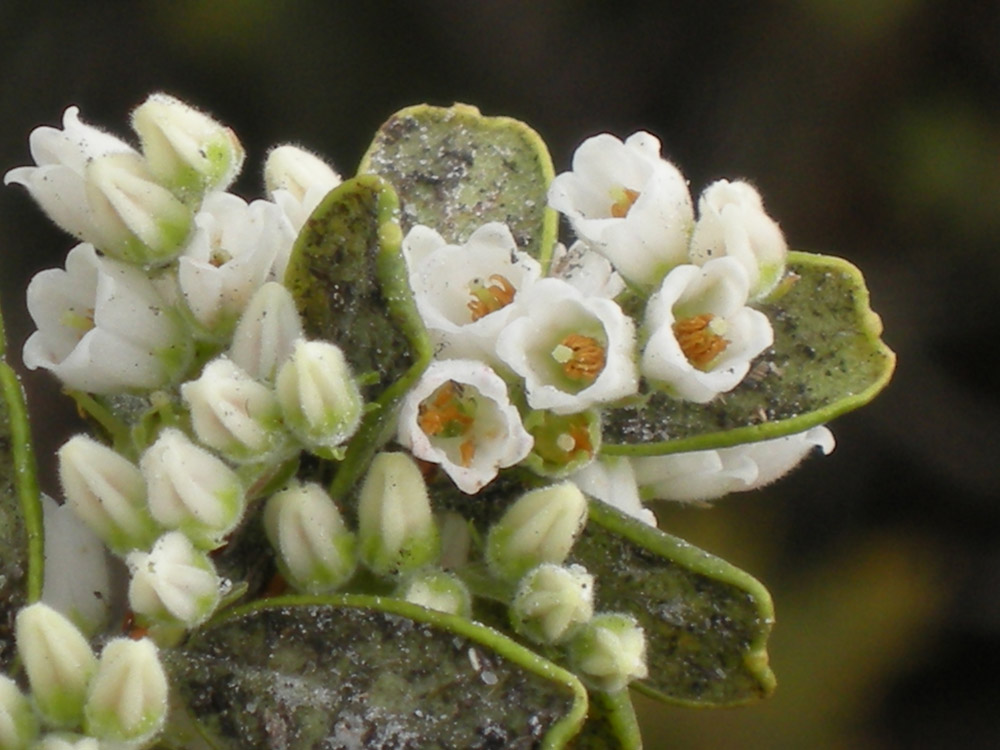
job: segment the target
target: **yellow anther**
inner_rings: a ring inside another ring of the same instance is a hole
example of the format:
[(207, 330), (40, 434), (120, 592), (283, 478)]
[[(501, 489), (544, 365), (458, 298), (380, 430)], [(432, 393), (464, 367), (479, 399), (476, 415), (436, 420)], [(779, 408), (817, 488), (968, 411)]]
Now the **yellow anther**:
[(575, 333), (567, 336), (552, 350), (551, 355), (555, 361), (561, 365), (566, 376), (574, 380), (589, 382), (594, 381), (604, 368), (606, 360), (605, 350), (596, 339)]
[(673, 324), (672, 328), (680, 348), (687, 359), (694, 367), (703, 371), (708, 370), (713, 362), (727, 347), (729, 342), (715, 330), (719, 327), (712, 325), (715, 315), (709, 313), (678, 320)]
[(614, 201), (611, 206), (610, 213), (613, 218), (625, 218), (640, 195), (639, 191), (623, 187), (612, 192), (612, 197)]
[(494, 274), (489, 277), (490, 284), (483, 284), (475, 283), (470, 285), (470, 294), (472, 298), (467, 305), (470, 312), (472, 321), (476, 321), (512, 303), (517, 291), (507, 278), (499, 274)]

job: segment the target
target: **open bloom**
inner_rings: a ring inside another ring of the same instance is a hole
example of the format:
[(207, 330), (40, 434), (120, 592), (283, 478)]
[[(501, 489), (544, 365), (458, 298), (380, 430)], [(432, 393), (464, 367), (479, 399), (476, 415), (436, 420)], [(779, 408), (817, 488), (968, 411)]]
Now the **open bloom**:
[(464, 245), (450, 245), (433, 230), (423, 226), (415, 226), (404, 240), (404, 253), (409, 263), (411, 284), (418, 309), (434, 342), (440, 349), (440, 357), (491, 357), (497, 335), (509, 318), (518, 294), (540, 277), (541, 269), (536, 260), (518, 249), (509, 227), (493, 221), (478, 228)]
[(207, 197), (194, 220), (196, 231), (179, 261), (178, 280), (185, 299), (195, 318), (208, 329), (226, 333), (232, 328), (253, 294), (274, 272), (275, 260), (280, 255), (288, 256), (295, 235), (277, 205), (259, 199), (248, 204), (237, 196), (227, 193), (213, 193)]
[(635, 363), (635, 333), (633, 321), (611, 300), (598, 297), (585, 297), (574, 287), (561, 279), (547, 278), (538, 282), (525, 292), (516, 310), (516, 316), (502, 331), (496, 343), (496, 353), (504, 363), (524, 379), (528, 402), (534, 409), (550, 409), (558, 414), (578, 412), (597, 404), (611, 402), (635, 393), (638, 387), (638, 375)]
[(648, 132), (636, 132), (623, 142), (608, 133), (598, 135), (584, 141), (574, 154), (572, 171), (558, 175), (549, 188), (548, 199), (551, 206), (568, 217), (577, 235), (591, 244), (594, 249), (606, 256), (623, 276), (634, 283), (646, 286), (656, 284), (670, 268), (687, 260), (688, 241), (693, 223), (693, 206), (685, 178), (674, 165), (660, 157), (660, 141)]
[(280, 207), (296, 232), (300, 230), (309, 216), (326, 194), (342, 183), (342, 178), (335, 170), (314, 154), (297, 146), (286, 144), (277, 146), (269, 152), (264, 169), (265, 186), (271, 199)]
[(39, 329), (24, 343), (23, 362), (30, 369), (42, 367), (50, 370), (69, 388), (98, 393), (113, 393), (133, 389), (154, 389), (164, 385), (186, 368), (192, 354), (191, 345), (176, 315), (167, 307), (149, 279), (136, 268), (99, 256), (92, 245), (80, 244), (73, 248), (67, 257), (65, 270), (50, 269), (39, 272), (29, 284), (27, 292), (28, 310)]
[(554, 249), (548, 275), (563, 280), (575, 287), (586, 296), (597, 296), (612, 299), (616, 297), (627, 287), (621, 276), (613, 267), (607, 258), (593, 250), (587, 243), (578, 240), (568, 248), (561, 243), (557, 243)]
[(516, 464), (530, 452), (534, 440), (523, 427), (518, 411), (510, 402), (505, 382), (483, 362), (457, 359), (432, 362), (406, 397), (400, 412), (398, 440), (418, 458), (440, 465), (463, 492), (473, 495), (491, 481), (500, 469)]
[(778, 438), (719, 449), (631, 459), (641, 494), (646, 498), (693, 502), (702, 502), (715, 499), (731, 492), (749, 491), (770, 484), (786, 474), (818, 447), (825, 456), (833, 450), (835, 443), (832, 433), (823, 425), (802, 432)]
[(732, 257), (710, 260), (702, 267), (691, 265), (679, 266), (669, 273), (658, 291), (649, 301), (646, 311), (646, 325), (651, 333), (641, 360), (642, 373), (676, 397), (705, 404), (719, 394), (734, 389), (748, 373), (751, 360), (773, 344), (773, 331), (766, 315), (746, 306), (749, 292), (749, 280), (743, 265)]
[(767, 294), (778, 282), (783, 272), (788, 250), (784, 237), (777, 223), (765, 212), (761, 197), (755, 188), (743, 181), (720, 180), (705, 188), (699, 200), (699, 217), (692, 234), (690, 250), (691, 262), (700, 265), (713, 258), (728, 256), (739, 260), (748, 273), (751, 298), (759, 298)]

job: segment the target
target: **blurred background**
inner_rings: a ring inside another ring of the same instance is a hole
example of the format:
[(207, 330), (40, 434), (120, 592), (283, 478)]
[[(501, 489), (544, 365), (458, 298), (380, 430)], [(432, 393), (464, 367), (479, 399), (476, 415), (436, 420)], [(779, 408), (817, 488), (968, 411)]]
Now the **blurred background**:
[[(712, 509), (658, 508), (661, 526), (748, 570), (772, 590), (779, 617), (770, 648), (780, 687), (772, 699), (749, 707), (705, 712), (639, 703), (648, 748), (1000, 748), (1000, 460), (1000, 382), (983, 346), (1000, 337), (1000, 4), (912, 0), (762, 0), (758, 2), (595, 2), (560, 0), (320, 3), (242, 0), (98, 3), (1, 1), (0, 6), (0, 171), (29, 162), (26, 136), (36, 124), (58, 124), (67, 104), (80, 105), (85, 120), (126, 135), (128, 112), (151, 91), (165, 90), (202, 107), (236, 129), (248, 151), (247, 168), (234, 189), (246, 197), (261, 195), (261, 162), (269, 145), (290, 140), (319, 152), (350, 175), (378, 125), (405, 104), (464, 102), (527, 121), (545, 138), (560, 172), (580, 139), (605, 129), (623, 137), (640, 128), (657, 134), (696, 192), (718, 177), (751, 177), (793, 247), (845, 256), (863, 269), (899, 364), (895, 381), (872, 405), (833, 423), (839, 448), (768, 491), (728, 498)], [(0, 189), (1, 290), (14, 360), (31, 327), (22, 299), (26, 282), (39, 269), (59, 265), (72, 242), (49, 224), (20, 189)], [(71, 408), (47, 374), (25, 374), (43, 462), (73, 428)]]

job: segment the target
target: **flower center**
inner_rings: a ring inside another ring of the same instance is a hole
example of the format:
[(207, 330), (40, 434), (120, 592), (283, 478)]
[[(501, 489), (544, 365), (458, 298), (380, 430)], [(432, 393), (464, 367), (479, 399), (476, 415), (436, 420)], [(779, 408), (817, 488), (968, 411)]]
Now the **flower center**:
[(604, 349), (596, 339), (580, 334), (574, 333), (568, 335), (552, 350), (551, 355), (554, 360), (561, 365), (562, 370), (567, 377), (573, 380), (591, 383), (597, 378), (604, 368), (606, 361)]
[(473, 322), (478, 320), (511, 304), (516, 294), (516, 290), (507, 278), (499, 274), (494, 274), (489, 277), (487, 284), (475, 281), (469, 285), (469, 292), (472, 298), (467, 305)]
[(610, 210), (612, 218), (625, 218), (640, 195), (639, 191), (623, 187), (611, 190), (612, 203)]
[(475, 445), (474, 438), (471, 434), (477, 405), (475, 399), (465, 393), (465, 389), (453, 381), (447, 381), (419, 405), (417, 422), (420, 428), (430, 437), (453, 438), (461, 438), (459, 449), (460, 463), (464, 466), (470, 466), (475, 454)]
[(71, 309), (67, 309), (60, 318), (60, 323), (67, 328), (78, 331), (82, 334), (87, 332), (94, 328), (95, 324), (94, 319), (94, 309), (89, 309), (81, 313)]
[(712, 313), (708, 313), (675, 321), (672, 328), (680, 348), (691, 365), (700, 370), (707, 371), (713, 362), (727, 347), (729, 342), (723, 337), (726, 327), (724, 319), (717, 319)]

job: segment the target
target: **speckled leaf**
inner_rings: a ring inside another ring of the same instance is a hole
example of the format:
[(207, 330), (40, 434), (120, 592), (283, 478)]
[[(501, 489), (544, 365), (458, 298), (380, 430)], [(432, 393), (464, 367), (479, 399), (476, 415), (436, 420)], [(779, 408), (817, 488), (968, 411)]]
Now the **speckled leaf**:
[(0, 317), (0, 672), (7, 671), (14, 657), (13, 619), (16, 611), (27, 602), (36, 600), (40, 596), (43, 570), (42, 521), (39, 493), (29, 427), (23, 393), (18, 378), (5, 359), (5, 340), (2, 317)]
[(334, 495), (349, 488), (392, 428), (395, 415), (394, 406), (427, 365), (431, 354), (429, 340), (414, 304), (400, 247), (402, 236), (398, 222), (398, 200), (392, 188), (375, 175), (364, 175), (344, 183), (329, 194), (310, 217), (296, 241), (284, 280), (297, 302), (308, 337), (329, 340), (341, 347), (356, 376), (371, 377), (362, 389), (366, 401), (379, 407), (367, 414), (334, 481)]
[(451, 243), (463, 243), (476, 228), (492, 220), (508, 224), (519, 247), (546, 263), (554, 243), (557, 223), (555, 213), (547, 207), (546, 191), (554, 175), (551, 159), (542, 138), (524, 123), (508, 117), (483, 117), (475, 107), (457, 104), (449, 108), (418, 105), (397, 112), (379, 130), (358, 171), (376, 173), (388, 180), (399, 194), (402, 207), (401, 223), (405, 232), (418, 223), (432, 227)]
[[(271, 600), (261, 605), (239, 609), (199, 630), (184, 647), (165, 653), (175, 692), (200, 723), (211, 748), (256, 750), (323, 747), (406, 748), (561, 748), (579, 730), (587, 710), (586, 692), (576, 677), (485, 626), (392, 599), (346, 595), (323, 598), (297, 597)], [(179, 716), (173, 719), (183, 729), (191, 717)]]
[(770, 694), (776, 681), (768, 665), (766, 643), (774, 617), (770, 595), (759, 582), (731, 565), (679, 539), (637, 521), (598, 501), (591, 502), (588, 526), (570, 554), (572, 560), (586, 566), (598, 579), (596, 605), (599, 610), (629, 612), (636, 617), (646, 632), (649, 677), (632, 685), (644, 693), (671, 702), (707, 706), (745, 703)]
[(867, 403), (890, 381), (896, 357), (880, 339), (882, 328), (880, 318), (869, 308), (869, 295), (859, 270), (843, 259), (804, 253), (790, 253), (787, 289), (759, 307), (770, 318), (776, 338), (773, 346), (757, 359), (749, 375), (736, 389), (706, 404), (685, 403), (658, 392), (639, 405), (605, 412), (603, 452), (607, 454), (656, 455), (721, 447), (800, 432)]

